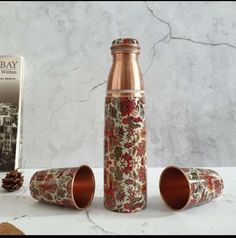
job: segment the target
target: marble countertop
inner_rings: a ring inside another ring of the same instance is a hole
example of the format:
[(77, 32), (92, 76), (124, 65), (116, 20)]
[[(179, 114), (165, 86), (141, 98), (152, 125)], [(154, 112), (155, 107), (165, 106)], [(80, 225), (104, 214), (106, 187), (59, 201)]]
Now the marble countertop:
[[(23, 187), (19, 190), (11, 193), (7, 193), (0, 188), (0, 222), (9, 222), (21, 229), (26, 235), (47, 234), (51, 235), (62, 234), (97, 234), (114, 235), (119, 234), (123, 235), (128, 234), (216, 234), (236, 234), (235, 218), (236, 210), (236, 175), (235, 177), (236, 168), (225, 168), (214, 168), (224, 179), (225, 188), (222, 196), (207, 204), (183, 211), (175, 212), (167, 208), (160, 198), (158, 186), (158, 181), (162, 168), (148, 168), (148, 205), (146, 209), (141, 212), (130, 214), (122, 214), (116, 213), (106, 210), (103, 206), (103, 169), (93, 169), (96, 179), (96, 190), (94, 199), (91, 206), (87, 210), (81, 211), (68, 208), (64, 208), (36, 201), (30, 195), (28, 187), (29, 181), (35, 170), (24, 170), (25, 181)], [(0, 173), (0, 180), (4, 177), (5, 173)]]

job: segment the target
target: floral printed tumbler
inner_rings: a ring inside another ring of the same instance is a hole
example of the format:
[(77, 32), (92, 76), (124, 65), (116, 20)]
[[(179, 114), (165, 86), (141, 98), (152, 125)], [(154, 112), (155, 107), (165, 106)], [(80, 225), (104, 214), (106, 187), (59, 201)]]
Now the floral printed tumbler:
[(222, 179), (217, 172), (209, 169), (191, 168), (178, 168), (174, 166), (170, 166), (165, 168), (161, 174), (159, 185), (161, 196), (164, 201), (168, 207), (174, 210), (179, 210), (196, 206), (210, 201), (219, 196), (223, 191), (224, 184)]
[(93, 172), (89, 166), (83, 165), (77, 168), (62, 168), (45, 170), (37, 171), (32, 177), (30, 181), (30, 192), (32, 197), (40, 201), (51, 203), (58, 205), (76, 208), (82, 210), (90, 206), (94, 196), (95, 186), (95, 181)]
[(142, 210), (146, 207), (146, 138), (145, 115), (145, 109), (144, 86), (138, 60), (138, 56), (140, 51), (140, 47), (137, 40), (129, 38), (113, 40), (111, 50), (113, 57), (113, 62), (109, 76), (107, 86), (107, 93), (105, 103), (105, 114), (104, 151), (104, 204), (106, 208), (112, 211), (124, 213), (130, 213)]

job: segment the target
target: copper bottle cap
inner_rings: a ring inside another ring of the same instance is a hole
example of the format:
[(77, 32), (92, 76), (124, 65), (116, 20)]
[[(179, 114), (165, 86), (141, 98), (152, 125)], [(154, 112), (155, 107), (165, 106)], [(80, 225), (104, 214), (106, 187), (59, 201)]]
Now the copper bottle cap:
[(122, 45), (120, 44), (125, 45), (130, 44), (139, 45), (139, 43), (137, 39), (131, 38), (121, 38), (113, 40), (112, 44), (113, 46), (116, 45)]
[(111, 50), (113, 54), (116, 50), (121, 50), (123, 51), (133, 49), (131, 50), (136, 50), (137, 52), (138, 53), (139, 53), (140, 47), (138, 40), (133, 38), (118, 38), (120, 39), (116, 39), (112, 41), (112, 43)]

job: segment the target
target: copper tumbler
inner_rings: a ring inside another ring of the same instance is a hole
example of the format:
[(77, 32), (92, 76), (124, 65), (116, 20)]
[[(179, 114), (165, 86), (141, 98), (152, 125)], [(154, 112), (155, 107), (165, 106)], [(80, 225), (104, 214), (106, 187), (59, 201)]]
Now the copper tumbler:
[(161, 197), (168, 207), (174, 210), (179, 210), (187, 208), (194, 207), (199, 205), (210, 201), (219, 196), (223, 191), (224, 184), (222, 179), (216, 171), (208, 169), (192, 168), (179, 168), (174, 166), (170, 166), (165, 168), (161, 174), (160, 179), (159, 186)]
[(56, 204), (62, 206), (71, 207), (76, 208), (81, 210), (86, 209), (90, 205), (92, 201), (94, 196), (95, 186), (95, 180), (93, 172), (91, 168), (85, 165), (75, 168), (61, 168), (44, 170), (35, 172), (30, 181), (29, 189), (32, 197), (40, 201)]

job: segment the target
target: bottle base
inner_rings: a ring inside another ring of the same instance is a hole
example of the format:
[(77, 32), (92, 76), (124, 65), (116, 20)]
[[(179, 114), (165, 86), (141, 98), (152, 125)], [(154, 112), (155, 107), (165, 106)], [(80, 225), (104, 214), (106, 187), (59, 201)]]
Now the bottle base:
[(116, 208), (112, 209), (108, 207), (106, 207), (105, 203), (104, 205), (105, 209), (106, 209), (112, 212), (118, 213), (122, 213), (127, 214), (136, 213), (141, 211), (143, 210), (147, 207), (146, 203), (143, 207), (137, 209), (133, 209), (125, 210)]

